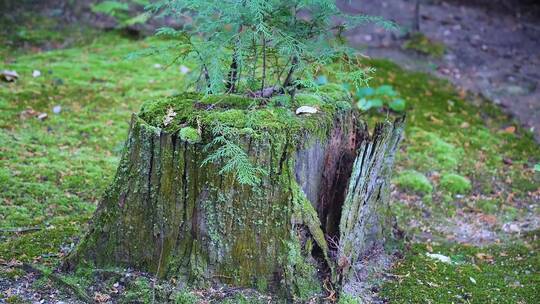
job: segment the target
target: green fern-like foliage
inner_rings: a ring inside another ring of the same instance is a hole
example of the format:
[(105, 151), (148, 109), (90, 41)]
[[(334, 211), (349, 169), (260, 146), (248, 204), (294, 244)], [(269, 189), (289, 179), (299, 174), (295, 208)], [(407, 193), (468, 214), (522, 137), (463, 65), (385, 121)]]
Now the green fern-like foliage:
[(235, 174), (236, 178), (239, 183), (255, 187), (260, 181), (260, 176), (268, 174), (265, 170), (253, 164), (250, 160), (248, 155), (241, 146), (236, 143), (240, 141), (240, 135), (253, 132), (253, 130), (248, 128), (240, 129), (229, 127), (221, 123), (215, 123), (212, 129), (214, 138), (210, 144), (206, 146), (206, 150), (216, 147), (218, 148), (203, 161), (203, 165), (210, 163), (216, 163), (221, 161), (225, 162), (219, 173), (222, 174), (231, 173)]
[(373, 22), (386, 28), (395, 28), (394, 24), (378, 17), (359, 15), (347, 15), (340, 11), (333, 0), (161, 0), (148, 7), (153, 13), (161, 15), (171, 15), (181, 19), (183, 26), (180, 30), (169, 28), (159, 30), (158, 35), (165, 36), (176, 39), (177, 60), (192, 58), (200, 64), (199, 89), (208, 93), (241, 92), (264, 96), (263, 88), (271, 87), (270, 93), (286, 92), (298, 86), (314, 86), (314, 79), (320, 67), (336, 60), (342, 60), (340, 74), (357, 86), (366, 82), (369, 69), (359, 69), (354, 59), (354, 52), (344, 44), (341, 34), (344, 30), (368, 22)]
[[(371, 68), (360, 68), (354, 51), (345, 44), (341, 34), (349, 28), (369, 22), (373, 22), (387, 28), (393, 28), (394, 24), (377, 17), (345, 14), (339, 10), (334, 0), (159, 0), (148, 7), (150, 12), (162, 16), (173, 16), (179, 19), (183, 25), (181, 29), (165, 28), (158, 30), (157, 35), (169, 39), (170, 45), (162, 49), (149, 49), (138, 54), (173, 53), (173, 63), (180, 61), (197, 62), (199, 71), (197, 79), (193, 82), (196, 90), (208, 94), (239, 93), (258, 98), (269, 98), (275, 95), (288, 94), (294, 98), (297, 88), (318, 88), (316, 80), (322, 67), (331, 64), (338, 67), (334, 76), (356, 87), (366, 86)], [(232, 128), (223, 124), (216, 124), (212, 130), (214, 138), (207, 148), (213, 147), (214, 151), (203, 164), (224, 162), (220, 173), (234, 173), (239, 183), (254, 186), (258, 184), (265, 171), (251, 163), (248, 155), (239, 144), (241, 135), (249, 130)]]

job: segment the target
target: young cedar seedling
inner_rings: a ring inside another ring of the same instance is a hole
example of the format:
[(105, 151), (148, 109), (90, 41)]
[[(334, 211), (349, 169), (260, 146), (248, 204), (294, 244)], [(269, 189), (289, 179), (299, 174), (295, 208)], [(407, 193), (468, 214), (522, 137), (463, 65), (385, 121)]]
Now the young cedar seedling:
[(368, 69), (359, 68), (355, 59), (354, 51), (345, 45), (341, 36), (344, 30), (368, 22), (373, 22), (385, 28), (395, 28), (394, 24), (377, 17), (361, 15), (349, 15), (341, 12), (333, 0), (162, 0), (148, 7), (155, 14), (172, 16), (181, 19), (182, 29), (162, 28), (158, 31), (158, 35), (174, 38), (175, 61), (193, 59), (199, 64), (200, 72), (197, 84), (197, 89), (208, 94), (225, 93), (241, 93), (256, 97), (266, 98), (279, 94), (288, 93), (292, 95), (300, 87), (311, 87), (316, 85), (314, 79), (320, 67), (331, 62), (340, 62), (336, 75), (356, 87), (365, 85)]

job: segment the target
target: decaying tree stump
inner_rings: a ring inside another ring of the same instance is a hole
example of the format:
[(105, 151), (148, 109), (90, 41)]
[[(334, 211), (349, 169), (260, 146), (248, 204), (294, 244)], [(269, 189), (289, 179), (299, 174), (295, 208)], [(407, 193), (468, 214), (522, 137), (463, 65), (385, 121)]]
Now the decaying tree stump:
[[(140, 114), (133, 114), (128, 138), (115, 179), (103, 198), (90, 224), (90, 229), (74, 252), (69, 255), (64, 264), (70, 270), (85, 262), (102, 268), (107, 266), (130, 267), (155, 273), (160, 277), (174, 277), (195, 284), (207, 284), (214, 282), (268, 289), (298, 301), (305, 300), (321, 292), (323, 280), (332, 281), (337, 289), (355, 279), (354, 273), (360, 258), (373, 247), (382, 245), (388, 234), (388, 184), (394, 156), (403, 128), (403, 118), (377, 125), (372, 135), (350, 105), (350, 97), (336, 88), (328, 88), (317, 94), (297, 94), (296, 104), (254, 107), (253, 100), (235, 96), (205, 97), (189, 94), (144, 105)], [(220, 170), (232, 162), (225, 156), (204, 162), (226, 143), (242, 148), (252, 164), (260, 169), (254, 186), (239, 183), (238, 172)], [(318, 113), (307, 115), (294, 115), (294, 108), (305, 103), (318, 109)], [(216, 122), (238, 131), (233, 137), (215, 132)], [(216, 136), (223, 136), (227, 142), (215, 141)]]

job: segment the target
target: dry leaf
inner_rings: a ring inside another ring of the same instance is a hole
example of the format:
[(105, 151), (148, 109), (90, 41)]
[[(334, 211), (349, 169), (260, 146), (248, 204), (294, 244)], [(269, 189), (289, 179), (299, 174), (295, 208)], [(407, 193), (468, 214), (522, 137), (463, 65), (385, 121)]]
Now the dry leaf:
[(36, 117), (40, 120), (44, 120), (48, 118), (48, 114), (46, 113), (41, 113)]
[(442, 125), (443, 123), (443, 121), (433, 116), (430, 116), (429, 119), (435, 124)]
[(479, 216), (480, 221), (481, 221), (490, 225), (494, 225), (497, 224), (498, 221), (496, 216), (493, 215), (483, 214)]
[(94, 300), (98, 303), (104, 303), (108, 302), (111, 298), (109, 295), (100, 293), (99, 292), (95, 292), (94, 295)]
[(164, 116), (163, 124), (164, 126), (168, 126), (173, 120), (174, 118), (177, 114), (172, 108), (169, 108), (165, 117)]
[(504, 133), (513, 134), (515, 133), (516, 129), (516, 127), (514, 126), (508, 126), (510, 127), (506, 127), (503, 131)]
[(476, 253), (475, 257), (482, 261), (493, 262), (493, 256), (485, 253)]
[(12, 70), (2, 70), (4, 71), (0, 71), (0, 79), (1, 79), (7, 82), (12, 82), (16, 81), (19, 77), (18, 73), (16, 71)]
[(24, 110), (19, 114), (20, 118), (20, 119), (24, 120), (29, 118), (34, 117), (39, 113), (37, 112), (31, 108), (28, 108)]
[(307, 114), (314, 114), (318, 112), (319, 111), (315, 108), (310, 106), (302, 106), (296, 109), (296, 115)]
[(467, 94), (466, 90), (464, 89), (460, 89), (458, 93), (458, 94), (461, 99), (465, 99), (465, 98)]

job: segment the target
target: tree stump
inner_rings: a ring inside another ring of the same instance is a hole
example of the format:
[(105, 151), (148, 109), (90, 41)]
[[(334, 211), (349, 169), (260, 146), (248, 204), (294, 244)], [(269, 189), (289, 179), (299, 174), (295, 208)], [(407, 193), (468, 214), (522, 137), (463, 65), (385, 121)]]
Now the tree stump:
[[(101, 267), (131, 267), (153, 273), (162, 278), (176, 278), (194, 284), (205, 285), (216, 282), (273, 291), (296, 301), (304, 301), (322, 292), (323, 281), (331, 282), (338, 288), (355, 280), (354, 273), (359, 260), (368, 251), (383, 244), (388, 235), (389, 221), (387, 192), (393, 159), (403, 130), (403, 118), (377, 125), (372, 135), (351, 104), (350, 96), (339, 88), (327, 85), (314, 92), (298, 93), (293, 103), (284, 96), (275, 97), (264, 107), (257, 106), (260, 101), (240, 96), (204, 96), (188, 94), (144, 104), (140, 113), (133, 115), (128, 137), (114, 181), (105, 194), (90, 224), (90, 228), (74, 252), (69, 255), (64, 264), (67, 270), (83, 263)], [(294, 108), (306, 104), (319, 110), (315, 114), (295, 115)]]

